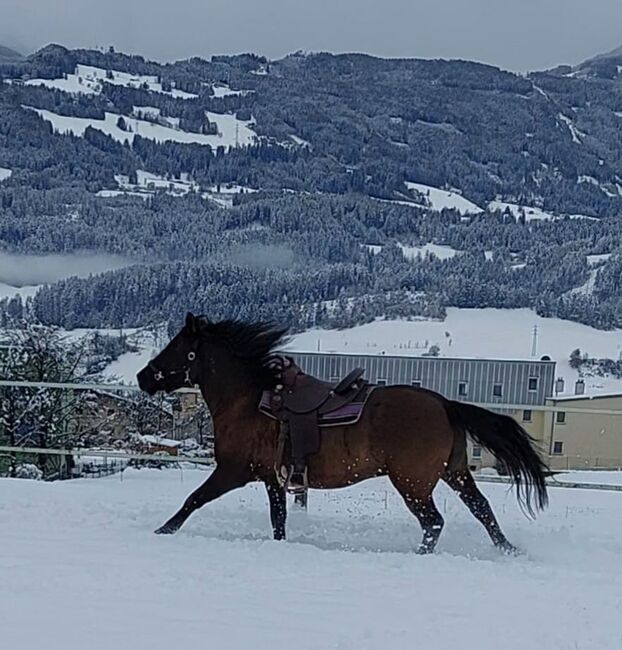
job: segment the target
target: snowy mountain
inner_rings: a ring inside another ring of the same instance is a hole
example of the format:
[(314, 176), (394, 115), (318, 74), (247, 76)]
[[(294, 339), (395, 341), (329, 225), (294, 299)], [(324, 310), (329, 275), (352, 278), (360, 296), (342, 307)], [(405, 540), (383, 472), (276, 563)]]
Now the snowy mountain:
[[(130, 266), (92, 269), (93, 277), (49, 276), (33, 282), (0, 276), (8, 299), (0, 304), (0, 322), (27, 313), (63, 327), (138, 326), (175, 318), (190, 308), (213, 317), (276, 318), (297, 328), (354, 326), (381, 317), (445, 317), (448, 308), (532, 308), (542, 316), (569, 319), (605, 329), (622, 328), (620, 289), (622, 225), (622, 96), (616, 78), (590, 72), (588, 67), (540, 72), (522, 76), (467, 61), (384, 60), (362, 55), (296, 54), (274, 62), (255, 55), (198, 58), (163, 65), (112, 51), (70, 50), (53, 44), (25, 59), (0, 63), (0, 241), (4, 251), (21, 255), (96, 253), (122, 257)], [(45, 284), (26, 305), (16, 289)]]
[(23, 60), (24, 57), (18, 52), (10, 48), (0, 44), (0, 64), (3, 63), (17, 62)]

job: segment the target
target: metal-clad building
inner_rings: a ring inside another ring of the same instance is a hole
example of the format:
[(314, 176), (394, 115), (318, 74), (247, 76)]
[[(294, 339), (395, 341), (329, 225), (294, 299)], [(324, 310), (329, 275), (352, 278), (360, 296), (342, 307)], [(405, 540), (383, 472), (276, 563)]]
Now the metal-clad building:
[(552, 397), (555, 377), (555, 362), (548, 360), (499, 360), (434, 357), (406, 357), (382, 355), (360, 355), (292, 352), (291, 354), (304, 371), (328, 381), (338, 381), (354, 368), (361, 367), (365, 369), (365, 377), (372, 382), (382, 384), (397, 384), (418, 386), (435, 391), (451, 399), (482, 403), (544, 405), (547, 397)]

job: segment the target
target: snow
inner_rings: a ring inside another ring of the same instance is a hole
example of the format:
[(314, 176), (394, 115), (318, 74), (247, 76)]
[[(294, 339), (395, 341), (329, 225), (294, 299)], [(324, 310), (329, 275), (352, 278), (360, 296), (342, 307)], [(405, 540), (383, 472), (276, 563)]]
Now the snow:
[(137, 184), (130, 183), (129, 177), (125, 175), (115, 175), (115, 179), (121, 189), (119, 190), (106, 190), (98, 192), (98, 196), (117, 196), (123, 194), (128, 194), (141, 196), (145, 198), (162, 190), (166, 193), (176, 196), (184, 195), (192, 191), (199, 191), (199, 186), (191, 180), (187, 173), (176, 179), (168, 179), (162, 176), (143, 170), (136, 170)]
[(461, 251), (459, 251), (448, 246), (431, 243), (424, 244), (426, 245), (415, 247), (398, 244), (406, 258), (412, 260), (423, 257), (427, 254), (430, 254), (435, 256), (442, 260), (451, 259)]
[(12, 174), (13, 173), (11, 169), (0, 167), (0, 182), (9, 178)]
[(622, 503), (617, 493), (552, 488), (550, 508), (534, 523), (523, 518), (506, 486), (481, 484), (509, 538), (525, 552), (519, 557), (503, 557), (492, 546), (481, 527), (447, 488), (440, 486), (435, 496), (447, 523), (436, 554), (425, 558), (412, 553), (420, 537), (419, 527), (386, 480), (379, 479), (339, 491), (310, 494), (309, 513), (290, 512), (288, 542), (273, 542), (270, 535), (265, 489), (257, 484), (231, 493), (203, 508), (173, 537), (157, 537), (150, 532), (176, 510), (185, 496), (207, 476), (203, 470), (129, 470), (110, 478), (52, 482), (0, 479), (0, 528), (2, 535), (0, 606), (3, 648), (134, 650), (139, 646), (156, 650), (213, 648), (276, 648), (360, 650), (429, 648), (435, 650), (522, 650), (526, 648), (619, 650), (622, 639), (619, 622), (622, 601), (619, 581), (612, 578), (622, 559)]
[(117, 359), (109, 364), (102, 374), (105, 381), (108, 381), (126, 385), (136, 385), (136, 373), (147, 365), (156, 354), (155, 349), (151, 346), (141, 346), (138, 352), (127, 352), (123, 354)]
[(446, 209), (452, 209), (456, 210), (462, 214), (472, 214), (481, 213), (482, 209), (455, 191), (442, 190), (434, 187), (418, 183), (410, 182), (406, 182), (407, 188), (423, 194), (429, 202), (432, 210), (439, 211)]
[(599, 471), (595, 471), (581, 470), (561, 473), (554, 476), (554, 480), (559, 481), (584, 484), (596, 484), (622, 486), (622, 471), (613, 471), (609, 470)]
[(526, 221), (543, 220), (554, 220), (559, 218), (549, 213), (545, 212), (541, 209), (536, 207), (524, 206), (517, 204), (496, 200), (489, 203), (488, 208), (491, 211), (499, 211), (503, 212), (507, 209), (517, 220), (521, 214), (524, 214)]
[(242, 96), (247, 95), (254, 92), (253, 90), (234, 90), (230, 88), (227, 84), (212, 85), (212, 90), (214, 97), (219, 98), (230, 96)]
[(485, 251), (485, 259), (488, 261), (492, 261), (494, 257), (494, 255), (493, 251)]
[(22, 300), (35, 295), (42, 285), (31, 285), (19, 287), (2, 282), (0, 282), (0, 300), (7, 298), (11, 298), (18, 295), (22, 296)]
[(567, 293), (572, 294), (588, 295), (593, 293), (594, 288), (599, 271), (598, 267), (589, 271), (588, 278), (585, 283), (579, 286), (572, 289)]
[(290, 135), (289, 137), (299, 146), (303, 147), (304, 148), (311, 148), (311, 143), (304, 139), (296, 135)]
[(568, 128), (571, 134), (573, 142), (578, 144), (582, 144), (581, 137), (585, 137), (585, 134), (576, 127), (571, 119), (559, 112), (558, 117)]
[[(537, 352), (536, 358), (547, 355), (557, 362), (557, 374), (565, 379), (566, 390), (571, 392), (578, 377), (577, 371), (571, 368), (568, 361), (571, 351), (579, 347), (591, 357), (617, 359), (622, 351), (622, 330), (603, 331), (570, 321), (542, 318), (529, 309), (468, 309), (448, 308), (445, 321), (422, 320), (377, 320), (371, 323), (344, 330), (331, 330), (315, 329), (293, 336), (287, 349), (304, 352), (320, 351), (356, 354), (378, 354), (419, 356), (435, 344), (439, 347), (441, 356), (463, 358), (530, 359), (534, 324), (538, 326)], [(612, 378), (585, 377), (587, 393), (622, 391), (622, 381)]]
[(140, 438), (141, 442), (152, 445), (158, 445), (164, 447), (170, 447), (175, 448), (181, 445), (180, 441), (157, 436), (153, 435), (141, 435)]
[(147, 118), (155, 119), (161, 116), (161, 109), (157, 107), (147, 106), (133, 106), (133, 115), (137, 117), (142, 119)]
[(221, 184), (220, 186), (214, 185), (208, 189), (210, 192), (218, 194), (231, 194), (229, 195), (244, 193), (254, 193), (260, 191), (246, 186), (242, 186), (237, 184)]
[(242, 146), (250, 143), (255, 139), (256, 135), (249, 126), (251, 122), (240, 121), (233, 115), (224, 115), (206, 112), (211, 122), (216, 122), (219, 134), (211, 135), (183, 131), (171, 126), (166, 126), (128, 116), (123, 116), (129, 130), (122, 130), (117, 125), (120, 115), (113, 113), (106, 112), (103, 120), (92, 118), (84, 118), (63, 116), (44, 109), (39, 109), (25, 106), (26, 109), (34, 111), (43, 119), (51, 123), (55, 131), (62, 133), (71, 133), (82, 137), (89, 126), (109, 135), (114, 139), (120, 142), (133, 141), (135, 135), (154, 140), (160, 143), (170, 141), (188, 144), (193, 143), (209, 145), (215, 149), (219, 146), (223, 146), (227, 150), (234, 146)]
[(588, 265), (593, 266), (600, 265), (600, 264), (609, 260), (611, 256), (611, 253), (605, 253), (603, 254), (587, 255), (587, 261)]
[(74, 94), (100, 94), (102, 90), (102, 83), (124, 86), (130, 88), (144, 88), (150, 91), (168, 95), (174, 98), (183, 99), (195, 99), (198, 95), (182, 91), (174, 88), (170, 91), (164, 91), (156, 76), (144, 75), (136, 75), (115, 70), (108, 71), (97, 67), (78, 64), (73, 74), (69, 74), (62, 78), (50, 80), (46, 79), (32, 79), (25, 83), (29, 85), (45, 86), (49, 88), (57, 89)]

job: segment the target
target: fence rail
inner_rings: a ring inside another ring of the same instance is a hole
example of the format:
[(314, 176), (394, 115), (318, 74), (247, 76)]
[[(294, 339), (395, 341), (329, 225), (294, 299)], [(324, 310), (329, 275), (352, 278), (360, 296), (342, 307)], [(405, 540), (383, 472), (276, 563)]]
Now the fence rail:
[(160, 462), (168, 462), (175, 463), (184, 462), (209, 465), (213, 464), (213, 460), (207, 458), (166, 454), (167, 453), (157, 454), (127, 453), (114, 450), (94, 450), (82, 448), (64, 449), (55, 449), (35, 447), (7, 446), (0, 446), (0, 453), (19, 454), (35, 454), (39, 455), (44, 454), (56, 456), (72, 456), (77, 458), (84, 457), (95, 457), (115, 459), (140, 460), (152, 460)]
[[(41, 454), (81, 457), (94, 457), (129, 460), (149, 460), (172, 463), (190, 463), (202, 465), (212, 465), (214, 460), (199, 457), (133, 453), (127, 453), (113, 450), (69, 449), (55, 449), (31, 447), (0, 446), (0, 453)], [(574, 481), (560, 481), (552, 477), (546, 480), (547, 486), (551, 488), (560, 488), (622, 492), (622, 485), (617, 485), (594, 483), (582, 483)], [(484, 483), (511, 484), (511, 479), (503, 476), (495, 476), (475, 475), (476, 481)]]
[[(534, 412), (550, 412), (555, 413), (561, 411), (568, 413), (578, 413), (588, 415), (622, 415), (622, 409), (603, 409), (593, 408), (587, 409), (559, 404), (555, 406), (528, 404), (510, 404), (498, 402), (470, 402), (464, 401), (484, 408), (521, 411), (526, 410)], [(140, 388), (136, 385), (101, 384), (21, 381), (7, 380), (0, 380), (0, 387), (14, 387), (48, 389), (93, 390), (115, 392), (141, 392)], [(200, 390), (196, 388), (180, 388), (174, 393), (187, 394), (200, 394)], [(589, 402), (589, 397), (584, 399)]]

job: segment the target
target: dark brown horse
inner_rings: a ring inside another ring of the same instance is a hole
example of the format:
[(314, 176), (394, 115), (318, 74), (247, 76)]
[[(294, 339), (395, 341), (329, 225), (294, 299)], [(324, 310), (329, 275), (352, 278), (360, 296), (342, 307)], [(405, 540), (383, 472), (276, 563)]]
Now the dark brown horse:
[[(487, 500), (478, 489), (467, 465), (466, 442), (467, 435), (493, 453), (515, 483), (519, 501), (530, 514), (546, 505), (545, 467), (535, 450), (527, 432), (511, 418), (475, 406), (448, 400), (432, 391), (406, 386), (377, 387), (370, 396), (362, 416), (356, 425), (324, 431), (320, 452), (309, 459), (309, 484), (311, 488), (329, 489), (347, 486), (372, 477), (387, 475), (423, 528), (423, 539), (418, 549), (420, 553), (433, 552), (444, 522), (433, 500), (433, 489), (440, 478), (455, 490), (471, 512), (485, 527), (495, 545), (508, 553), (515, 550), (503, 534)], [(262, 391), (274, 389), (277, 380), (271, 359), (285, 332), (265, 324), (247, 324), (236, 321), (212, 322), (188, 313), (185, 325), (162, 352), (137, 375), (140, 388), (151, 395), (198, 384), (212, 414), (214, 425), (216, 468), (206, 481), (189, 496), (179, 511), (155, 532), (175, 533), (196, 509), (232, 490), (253, 481), (262, 481), (266, 485), (275, 540), (285, 538), (286, 495), (276, 478), (274, 467), (279, 423), (258, 412)]]

